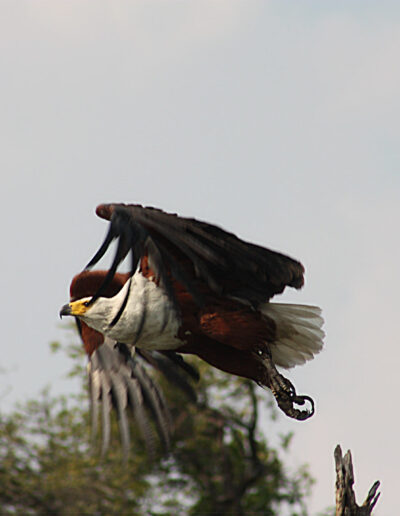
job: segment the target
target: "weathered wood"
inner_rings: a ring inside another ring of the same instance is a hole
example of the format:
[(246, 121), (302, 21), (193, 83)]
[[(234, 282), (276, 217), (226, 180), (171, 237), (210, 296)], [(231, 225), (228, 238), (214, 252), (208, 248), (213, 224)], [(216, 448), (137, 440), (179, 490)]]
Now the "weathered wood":
[(352, 459), (350, 450), (349, 449), (343, 458), (341, 446), (337, 445), (334, 452), (336, 471), (336, 516), (368, 516), (372, 514), (372, 511), (379, 498), (380, 493), (376, 493), (381, 482), (376, 481), (371, 488), (362, 506), (357, 506), (354, 490), (353, 492), (354, 477)]

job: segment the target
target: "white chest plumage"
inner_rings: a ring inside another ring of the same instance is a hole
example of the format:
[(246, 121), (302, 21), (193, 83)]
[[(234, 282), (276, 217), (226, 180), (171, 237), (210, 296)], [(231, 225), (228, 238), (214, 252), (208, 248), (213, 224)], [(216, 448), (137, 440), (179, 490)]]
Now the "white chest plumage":
[[(128, 281), (117, 295), (111, 298), (99, 298), (82, 317), (83, 321), (90, 326), (116, 341), (148, 349), (155, 349), (160, 350), (175, 349), (181, 346), (182, 342), (177, 336), (179, 321), (175, 309), (162, 288), (152, 281), (143, 276), (140, 272), (136, 272), (132, 278)], [(111, 324), (124, 301), (128, 288), (129, 295), (126, 305), (117, 323), (112, 326)]]

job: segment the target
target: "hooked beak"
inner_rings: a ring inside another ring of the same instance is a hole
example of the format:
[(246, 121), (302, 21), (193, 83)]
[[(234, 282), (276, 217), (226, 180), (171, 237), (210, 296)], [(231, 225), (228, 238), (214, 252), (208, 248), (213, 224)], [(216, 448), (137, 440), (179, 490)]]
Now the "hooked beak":
[(66, 303), (61, 309), (59, 313), (60, 318), (62, 318), (62, 316), (67, 316), (72, 315), (71, 307), (69, 303)]

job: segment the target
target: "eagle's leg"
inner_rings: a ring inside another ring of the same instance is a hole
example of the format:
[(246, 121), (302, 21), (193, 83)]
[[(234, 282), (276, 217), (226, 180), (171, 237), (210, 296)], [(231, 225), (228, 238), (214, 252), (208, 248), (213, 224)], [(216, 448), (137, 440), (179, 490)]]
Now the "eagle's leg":
[[(306, 420), (314, 414), (314, 401), (309, 396), (297, 394), (294, 386), (290, 381), (278, 372), (272, 359), (269, 349), (264, 348), (258, 351), (258, 355), (262, 356), (263, 364), (264, 365), (269, 378), (269, 386), (276, 400), (278, 405), (285, 414), (297, 420)], [(304, 405), (307, 400), (311, 405), (311, 410), (299, 410), (293, 405)]]

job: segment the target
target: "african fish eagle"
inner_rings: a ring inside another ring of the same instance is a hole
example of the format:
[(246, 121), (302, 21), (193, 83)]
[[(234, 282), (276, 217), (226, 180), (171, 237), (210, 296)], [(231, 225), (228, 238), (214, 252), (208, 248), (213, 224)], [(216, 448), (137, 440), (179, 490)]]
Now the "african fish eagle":
[[(291, 382), (278, 372), (275, 366), (289, 368), (312, 359), (322, 348), (323, 338), (321, 310), (316, 306), (270, 303), (272, 297), (283, 292), (287, 286), (299, 289), (304, 285), (304, 268), (300, 262), (285, 255), (245, 241), (214, 225), (194, 219), (166, 213), (159, 209), (128, 204), (101, 204), (96, 209), (97, 215), (110, 222), (105, 240), (85, 269), (91, 269), (104, 255), (114, 239), (118, 241), (115, 256), (103, 282), (94, 294), (76, 299), (62, 307), (59, 315), (72, 315), (104, 336), (129, 347), (149, 351), (173, 351), (180, 354), (194, 354), (220, 370), (253, 380), (260, 385), (271, 389), (281, 409), (288, 415), (297, 419), (306, 419), (315, 411), (311, 397), (297, 394)], [(119, 265), (130, 254), (130, 271), (122, 288), (111, 297), (105, 296)], [(304, 405), (305, 401), (311, 402), (311, 411), (297, 409), (294, 405)]]

